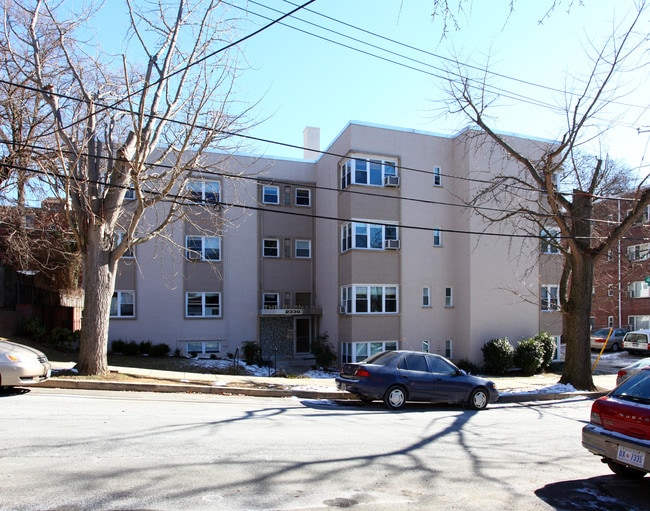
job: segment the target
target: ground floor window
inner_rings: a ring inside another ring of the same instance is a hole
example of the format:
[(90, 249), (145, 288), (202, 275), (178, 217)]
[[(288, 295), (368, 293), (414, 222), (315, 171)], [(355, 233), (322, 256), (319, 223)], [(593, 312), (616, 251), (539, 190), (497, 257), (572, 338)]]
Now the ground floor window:
[(341, 352), (340, 354), (342, 363), (350, 363), (359, 362), (377, 353), (384, 351), (398, 350), (398, 341), (375, 341), (373, 342), (345, 342), (341, 344)]
[(185, 344), (185, 352), (189, 355), (194, 356), (204, 354), (217, 354), (221, 352), (220, 345), (220, 341), (187, 341)]
[(110, 317), (135, 317), (135, 291), (115, 291), (112, 297), (110, 309)]
[(650, 329), (650, 316), (646, 315), (639, 315), (637, 316), (628, 316), (628, 325), (631, 330)]

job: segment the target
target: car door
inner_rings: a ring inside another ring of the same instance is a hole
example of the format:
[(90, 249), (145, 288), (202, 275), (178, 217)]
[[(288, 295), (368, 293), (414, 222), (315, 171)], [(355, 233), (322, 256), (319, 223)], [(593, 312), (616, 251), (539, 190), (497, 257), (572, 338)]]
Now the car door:
[(433, 391), (433, 376), (428, 365), (426, 356), (422, 353), (407, 353), (400, 362), (398, 368), (400, 382), (405, 385), (408, 391), (409, 400), (420, 401), (429, 401)]
[(460, 402), (465, 401), (470, 390), (471, 386), (462, 375), (459, 375), (455, 366), (451, 365), (448, 361), (441, 357), (430, 355), (428, 361), (433, 373), (433, 392), (431, 401), (436, 402)]

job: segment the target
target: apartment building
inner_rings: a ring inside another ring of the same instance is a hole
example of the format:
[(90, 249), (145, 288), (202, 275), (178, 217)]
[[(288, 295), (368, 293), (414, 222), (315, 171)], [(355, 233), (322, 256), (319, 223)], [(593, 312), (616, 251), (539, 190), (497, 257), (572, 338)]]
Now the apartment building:
[[(633, 329), (650, 329), (650, 242), (650, 208), (647, 208), (627, 234), (617, 245), (615, 249), (609, 251), (605, 258), (598, 261), (595, 273), (592, 303), (592, 328), (617, 327)], [(623, 197), (617, 200), (605, 200), (595, 210), (597, 217), (605, 221), (619, 222), (622, 215), (627, 215), (632, 197)]]
[[(540, 254), (539, 239), (512, 237), (506, 226), (491, 225), (464, 204), (499, 165), (499, 173), (519, 171), (510, 160), (497, 156), (494, 146), (466, 132), (450, 136), (350, 122), (321, 154), (316, 128), (305, 130), (306, 158), (301, 160), (234, 155), (223, 162), (221, 177), (209, 176), (191, 185), (199, 198), (227, 204), (213, 236), (181, 222), (172, 226), (165, 239), (139, 246), (120, 262), (108, 339), (164, 342), (183, 352), (227, 357), (248, 341), (258, 342), (264, 357), (288, 362), (307, 357), (314, 337), (327, 334), (341, 361), (357, 361), (383, 349), (413, 349), (439, 353), (456, 360), (482, 361), (481, 347), (492, 338), (507, 336), (513, 343), (543, 330), (559, 336), (562, 321), (550, 294), (540, 308), (540, 294), (559, 284), (558, 254)], [(512, 142), (534, 151), (541, 142), (514, 137)]]

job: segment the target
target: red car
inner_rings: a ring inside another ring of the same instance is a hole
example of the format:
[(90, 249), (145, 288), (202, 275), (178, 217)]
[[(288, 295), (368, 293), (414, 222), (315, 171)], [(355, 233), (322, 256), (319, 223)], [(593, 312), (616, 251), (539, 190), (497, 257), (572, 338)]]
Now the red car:
[(650, 366), (627, 379), (607, 395), (596, 400), (592, 405), (590, 421), (582, 430), (582, 445), (594, 454), (600, 456), (613, 472), (622, 477), (631, 479), (642, 478), (650, 471)]

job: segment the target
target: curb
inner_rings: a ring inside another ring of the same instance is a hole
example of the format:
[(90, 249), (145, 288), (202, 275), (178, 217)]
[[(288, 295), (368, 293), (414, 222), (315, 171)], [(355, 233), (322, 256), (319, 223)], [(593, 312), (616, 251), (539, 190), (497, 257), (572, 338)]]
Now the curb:
[[(45, 388), (139, 392), (174, 393), (197, 393), (221, 395), (245, 395), (257, 397), (293, 397), (317, 399), (348, 400), (357, 400), (356, 396), (344, 391), (326, 391), (295, 389), (267, 389), (243, 387), (230, 387), (195, 384), (118, 382), (95, 380), (81, 380), (51, 379), (34, 386)], [(559, 400), (580, 397), (591, 399), (596, 399), (607, 394), (608, 391), (557, 393), (538, 393), (527, 391), (520, 393), (510, 393), (506, 395), (500, 395), (496, 403), (500, 404), (510, 403)]]

